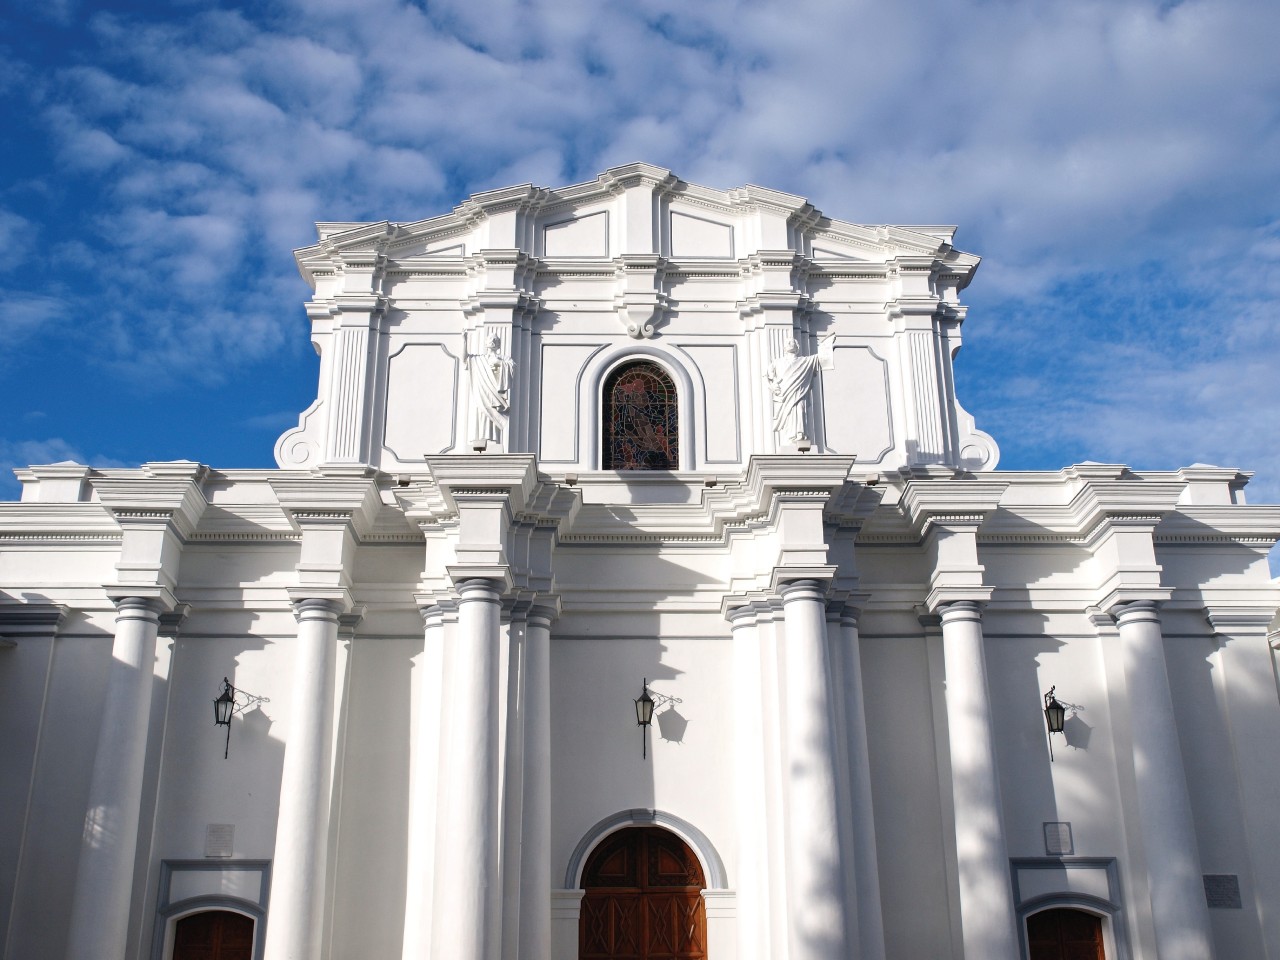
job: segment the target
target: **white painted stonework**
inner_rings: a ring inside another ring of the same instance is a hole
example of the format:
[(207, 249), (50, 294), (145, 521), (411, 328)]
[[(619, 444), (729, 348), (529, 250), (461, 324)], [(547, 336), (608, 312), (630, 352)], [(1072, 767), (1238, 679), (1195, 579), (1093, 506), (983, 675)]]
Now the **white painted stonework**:
[[(220, 470), (185, 461), (106, 470), (68, 463), (19, 469), (23, 498), (0, 509), (0, 958), (172, 959), (182, 916), (228, 909), (254, 921), (254, 960), (571, 960), (578, 955), (583, 870), (599, 841), (636, 824), (674, 832), (701, 862), (710, 960), (1026, 958), (1026, 916), (1067, 906), (1101, 917), (1106, 960), (1280, 958), (1280, 707), (1272, 630), (1280, 595), (1265, 560), (1280, 531), (1280, 507), (1245, 504), (1246, 472), (1200, 465), (1163, 473), (1088, 462), (1049, 472), (997, 472), (998, 449), (956, 400), (952, 364), (978, 259), (952, 247), (953, 227), (863, 226), (830, 219), (800, 198), (753, 186), (719, 192), (636, 163), (560, 190), (521, 186), (475, 195), (447, 214), (412, 223), (326, 223), (296, 260), (315, 293), (307, 308), (321, 361), (318, 397), (276, 444), (277, 470)], [(637, 359), (654, 363), (675, 388), (674, 470), (605, 470), (606, 379)], [(228, 759), (210, 708), (224, 678), (259, 701), (233, 718)], [(643, 757), (633, 706), (644, 678), (661, 700)], [(1049, 687), (1071, 708), (1050, 760), (1042, 706)]]

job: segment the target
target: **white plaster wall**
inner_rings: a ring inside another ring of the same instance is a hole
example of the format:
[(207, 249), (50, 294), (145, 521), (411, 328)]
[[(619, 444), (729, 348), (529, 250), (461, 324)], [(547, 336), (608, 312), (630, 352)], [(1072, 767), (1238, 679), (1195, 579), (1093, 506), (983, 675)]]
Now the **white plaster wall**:
[(87, 800), (111, 651), (110, 635), (62, 635), (55, 644), (53, 667), (26, 827), (27, 847), (15, 891), (5, 960), (61, 956), (65, 953), (67, 931), (83, 832)]
[[(731, 689), (729, 641), (722, 637), (567, 636), (552, 629), (552, 853), (553, 885), (562, 886), (570, 854), (592, 826), (607, 817), (632, 808), (651, 808), (682, 818), (704, 832), (722, 858), (731, 887), (736, 877), (734, 822), (731, 792), (733, 716), (741, 706)], [(684, 701), (658, 710), (650, 733), (647, 759), (642, 759), (641, 730), (636, 724), (633, 702), (647, 676), (653, 691)], [(661, 716), (672, 708), (684, 723)], [(664, 733), (680, 736), (679, 741), (664, 739)]]
[(924, 636), (878, 636), (863, 630), (861, 644), (866, 716), (886, 950), (888, 958), (954, 956), (951, 938), (952, 895), (949, 888), (944, 848), (950, 841), (942, 807), (943, 781), (938, 767), (928, 655)]
[[(206, 826), (211, 823), (230, 824), (235, 828), (233, 855), (236, 859), (271, 859), (275, 836), (275, 817), (291, 701), (288, 679), (291, 674), (290, 638), (218, 631), (233, 625), (223, 620), (193, 617), (173, 646), (172, 688), (169, 704), (155, 833), (151, 853), (153, 859), (199, 859), (205, 856)], [(212, 700), (220, 694), (222, 677), (227, 676), (238, 689), (270, 700), (232, 718), (228, 758), (223, 759), (227, 730), (213, 724)]]
[(336, 876), (333, 904), (331, 957), (335, 958), (398, 957), (402, 948), (409, 820), (410, 734), (412, 727), (412, 684), (417, 678), (412, 659), (422, 653), (422, 637), (359, 637), (351, 643), (345, 701), (338, 730), (342, 764), (342, 781), (336, 795), (337, 842), (332, 861)]
[(1215, 672), (1222, 670), (1214, 639), (1206, 636), (1166, 636), (1165, 652), (1180, 742), (1195, 823), (1202, 872), (1208, 874), (1233, 874), (1239, 877), (1241, 897), (1246, 909), (1213, 909), (1208, 912), (1220, 957), (1265, 956), (1256, 912), (1249, 908), (1256, 898), (1250, 863), (1250, 848), (1262, 844), (1274, 849), (1273, 842), (1247, 834), (1239, 791), (1232, 738), (1215, 691)]

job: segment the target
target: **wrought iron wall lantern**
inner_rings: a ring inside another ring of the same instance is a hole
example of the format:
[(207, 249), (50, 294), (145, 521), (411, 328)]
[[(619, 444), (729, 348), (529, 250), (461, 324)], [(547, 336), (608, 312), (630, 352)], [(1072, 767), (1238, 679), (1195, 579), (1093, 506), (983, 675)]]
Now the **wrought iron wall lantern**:
[(231, 685), (228, 678), (224, 677), (222, 693), (213, 701), (215, 726), (226, 726), (226, 741), (224, 749), (224, 760), (229, 756), (229, 741), (232, 716), (258, 704), (269, 702), (269, 698), (250, 694)]
[(642, 758), (647, 758), (647, 731), (653, 720), (655, 708), (664, 705), (670, 705), (683, 702), (680, 698), (671, 697), (649, 690), (646, 677), (643, 682), (641, 696), (634, 701), (637, 725), (642, 728)]
[(1048, 733), (1050, 757), (1052, 763), (1053, 755), (1052, 734), (1062, 734), (1064, 730), (1066, 707), (1055, 698), (1056, 685), (1044, 694), (1044, 711)]

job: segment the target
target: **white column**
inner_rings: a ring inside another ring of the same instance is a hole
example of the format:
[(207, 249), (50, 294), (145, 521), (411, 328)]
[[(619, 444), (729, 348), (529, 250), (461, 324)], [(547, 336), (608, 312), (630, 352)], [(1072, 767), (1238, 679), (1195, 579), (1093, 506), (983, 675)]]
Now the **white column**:
[(289, 718), (282, 773), (265, 944), (265, 960), (316, 960), (319, 956), (324, 917), (323, 896), (325, 891), (332, 765), (333, 690), (339, 618), (343, 606), (336, 600), (311, 598), (294, 602), (299, 631), (294, 642)]
[[(1272, 617), (1272, 611), (1236, 612), (1210, 613), (1209, 619), (1220, 641), (1217, 687), (1229, 720), (1245, 837), (1280, 837), (1280, 805), (1274, 801), (1280, 796), (1280, 767), (1275, 762), (1275, 744), (1280, 742), (1280, 704), (1267, 629)], [(1280, 913), (1274, 906), (1280, 903), (1280, 866), (1271, 844), (1253, 844), (1250, 850), (1255, 904), (1245, 903), (1245, 909), (1256, 909), (1266, 956), (1272, 960), (1280, 956)]]
[(556, 611), (547, 607), (535, 607), (528, 615), (526, 623), (525, 674), (525, 745), (524, 800), (522, 812), (521, 917), (519, 928), (519, 960), (551, 960), (551, 791), (550, 626)]
[(853, 848), (851, 852), (856, 880), (852, 902), (856, 910), (858, 942), (860, 947), (859, 960), (884, 960), (885, 952), (876, 842), (860, 654), (860, 641), (856, 611), (846, 607), (839, 616), (839, 674), (843, 711), (845, 748), (847, 755)]
[(821, 582), (801, 579), (785, 584), (780, 591), (784, 608), (787, 712), (788, 862), (789, 960), (821, 960), (847, 957), (843, 871), (839, 839), (837, 781), (826, 636), (825, 601)]
[[(770, 954), (770, 913), (768, 906), (767, 800), (763, 716), (760, 710), (745, 709), (734, 724), (735, 800), (738, 841), (738, 865), (735, 886), (737, 894), (738, 960), (765, 960)], [(761, 652), (755, 607), (745, 604), (728, 613), (732, 629), (732, 665), (733, 689), (744, 704), (764, 703), (761, 664)]]
[(443, 710), (444, 612), (439, 605), (421, 608), (425, 631), (424, 649), (418, 682), (418, 708), (417, 723), (412, 740), (414, 753), (408, 832), (405, 927), (402, 957), (406, 960), (419, 960), (429, 955), (431, 939), (432, 904), (439, 782), (438, 770), (447, 716)]
[(1191, 808), (1173, 710), (1157, 603), (1153, 601), (1135, 601), (1117, 606), (1113, 611), (1119, 630), (1130, 707), (1137, 800), (1141, 819), (1141, 833), (1147, 865), (1159, 960), (1209, 960), (1213, 955), (1210, 927)]
[(477, 578), (459, 582), (458, 622), (449, 680), (452, 696), (450, 737), (442, 770), (443, 816), (437, 847), (432, 956), (457, 960), (497, 960), (500, 944), (500, 902), (499, 839), (501, 823), (498, 790), (498, 699), (500, 616), (499, 584), (491, 579)]
[(767, 863), (765, 886), (766, 907), (768, 914), (768, 945), (764, 952), (767, 957), (786, 958), (789, 950), (787, 843), (787, 797), (785, 661), (784, 615), (780, 600), (769, 604), (757, 604), (756, 617), (762, 697), (761, 708), (764, 778), (761, 784), (766, 814), (764, 826)]
[(525, 669), (524, 658), (527, 631), (526, 608), (512, 614), (500, 642), (499, 680), (505, 705), (504, 727), (499, 740), (499, 754), (502, 772), (499, 785), (503, 834), (500, 851), (501, 886), (499, 900), (501, 933), (500, 956), (513, 959), (519, 955), (523, 869), (523, 822), (525, 762)]
[(1015, 960), (1019, 957), (1017, 921), (1012, 898), (1011, 880), (991, 722), (980, 604), (972, 601), (957, 601), (940, 606), (946, 684), (946, 704), (952, 776), (962, 932), (966, 960)]
[(126, 597), (116, 600), (116, 628), (106, 696), (99, 729), (69, 931), (68, 960), (117, 960), (124, 957), (132, 895), (160, 605), (154, 598)]

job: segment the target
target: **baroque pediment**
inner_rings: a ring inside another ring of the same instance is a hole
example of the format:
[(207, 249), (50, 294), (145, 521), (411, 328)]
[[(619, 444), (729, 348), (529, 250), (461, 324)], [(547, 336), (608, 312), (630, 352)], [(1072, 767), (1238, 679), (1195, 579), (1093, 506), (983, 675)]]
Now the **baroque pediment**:
[(447, 214), (410, 222), (318, 223), (319, 242), (295, 252), (302, 273), (314, 287), (318, 278), (375, 260), (401, 270), (453, 262), (458, 269), (488, 251), (516, 251), (554, 270), (586, 262), (622, 262), (629, 257), (658, 257), (662, 264), (737, 264), (786, 251), (819, 269), (840, 270), (859, 263), (883, 269), (920, 258), (930, 270), (941, 266), (959, 274), (957, 286), (963, 288), (979, 260), (950, 246), (956, 228), (948, 226), (865, 225), (828, 218), (802, 197), (753, 185), (721, 190), (683, 181), (664, 168), (634, 162), (606, 170), (592, 181), (553, 189), (525, 184), (473, 194)]

